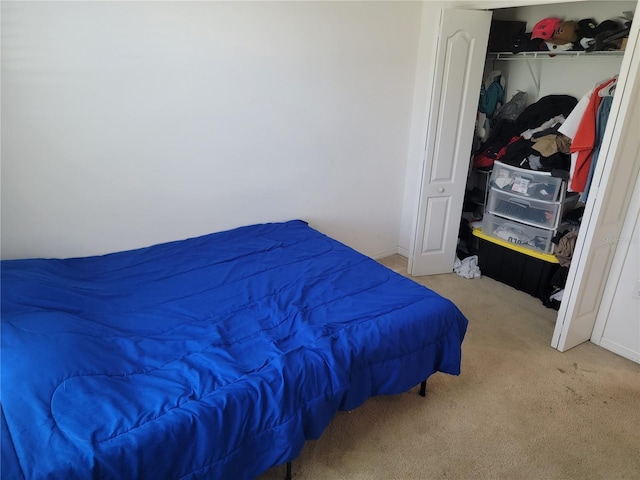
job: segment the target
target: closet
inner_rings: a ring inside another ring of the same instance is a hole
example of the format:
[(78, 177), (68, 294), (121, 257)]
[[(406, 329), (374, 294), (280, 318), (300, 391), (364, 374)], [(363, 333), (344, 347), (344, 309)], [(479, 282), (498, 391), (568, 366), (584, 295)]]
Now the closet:
[[(500, 9), (498, 3), (477, 0), (465, 6), (474, 10), (438, 10), (425, 6), (423, 13), (407, 178), (403, 224), (408, 240), (408, 272), (414, 276), (450, 272), (455, 255), (448, 248), (455, 245), (459, 228), (450, 234), (452, 222), (459, 226), (470, 159), (471, 139), (478, 101), (477, 88), (490, 71), (499, 69), (507, 78), (505, 99), (509, 100), (518, 89), (527, 92), (529, 104), (549, 94), (569, 94), (579, 99), (600, 80), (620, 72), (611, 112), (594, 178), (598, 181), (597, 194), (589, 196), (568, 277), (568, 287), (559, 310), (551, 345), (562, 352), (591, 338), (607, 279), (618, 277), (619, 271), (610, 272), (615, 246), (611, 244), (621, 233), (635, 213), (628, 214), (634, 186), (640, 172), (637, 154), (640, 143), (634, 123), (640, 102), (640, 34), (639, 21), (633, 23), (624, 55), (577, 55), (548, 58), (512, 58), (487, 55), (486, 45), (491, 19), (526, 21), (529, 27), (542, 18), (553, 16), (576, 20), (591, 17), (599, 21), (637, 10), (637, 1), (554, 3), (539, 5), (534, 0), (518, 2), (524, 7)], [(480, 195), (476, 200), (484, 203), (487, 199)], [(486, 183), (486, 175), (478, 184)]]
[[(597, 84), (618, 75), (626, 41), (604, 42), (603, 30), (617, 30), (625, 37), (625, 27), (635, 8), (635, 2), (589, 2), (582, 4), (560, 4), (494, 10), (493, 15), (474, 140), (474, 158), (470, 163), (467, 181), (459, 241), (458, 256), (478, 254), (481, 273), (538, 297), (549, 307), (559, 309), (570, 260), (566, 258), (569, 235), (561, 248), (558, 244), (563, 233), (574, 231), (573, 244), (588, 191), (580, 195), (570, 189), (568, 144), (564, 144), (567, 153), (552, 165), (563, 163), (554, 173), (549, 165), (540, 166), (539, 156), (531, 155), (538, 165), (529, 165), (526, 159), (519, 163), (506, 164), (493, 160), (501, 146), (505, 147), (514, 122), (504, 120), (509, 114), (514, 121), (517, 112), (528, 111), (552, 98), (579, 100)], [(584, 43), (589, 51), (580, 46), (568, 51), (557, 51), (558, 46), (539, 39), (526, 46), (528, 36), (522, 32), (531, 32), (536, 24), (547, 18), (559, 18), (565, 21), (581, 22), (584, 34), (588, 23), (599, 42), (587, 38)], [(571, 103), (565, 107), (548, 110), (549, 121), (542, 133), (555, 133), (575, 105)], [(507, 147), (512, 150), (521, 142), (528, 147), (538, 134), (529, 134), (528, 138)], [(519, 161), (524, 155), (517, 151), (506, 158)], [(563, 135), (554, 135), (550, 141), (571, 140)], [(559, 263), (554, 248), (564, 255)], [(526, 127), (535, 127), (535, 121)], [(538, 193), (541, 187), (544, 195)]]

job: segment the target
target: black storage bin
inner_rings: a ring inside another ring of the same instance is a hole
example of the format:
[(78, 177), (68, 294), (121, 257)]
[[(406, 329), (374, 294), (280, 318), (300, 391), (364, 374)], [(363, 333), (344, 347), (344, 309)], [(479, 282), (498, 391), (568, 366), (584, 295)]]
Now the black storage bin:
[(523, 21), (514, 21), (492, 20), (488, 41), (488, 52), (511, 52), (514, 50), (516, 41), (521, 35), (525, 33), (527, 23)]
[(559, 267), (559, 263), (540, 259), (533, 251), (531, 255), (502, 245), (497, 241), (474, 231), (474, 235), (478, 237), (478, 265), (482, 274), (541, 299), (546, 297), (548, 293), (548, 288), (552, 277)]

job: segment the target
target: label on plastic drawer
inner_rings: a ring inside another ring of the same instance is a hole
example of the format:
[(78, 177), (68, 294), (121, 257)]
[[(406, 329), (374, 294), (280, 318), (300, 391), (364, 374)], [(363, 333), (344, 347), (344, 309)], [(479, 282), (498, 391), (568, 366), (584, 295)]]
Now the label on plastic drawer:
[(522, 177), (516, 177), (512, 185), (511, 190), (515, 192), (523, 194), (527, 194), (528, 190), (528, 187), (530, 183), (530, 180)]

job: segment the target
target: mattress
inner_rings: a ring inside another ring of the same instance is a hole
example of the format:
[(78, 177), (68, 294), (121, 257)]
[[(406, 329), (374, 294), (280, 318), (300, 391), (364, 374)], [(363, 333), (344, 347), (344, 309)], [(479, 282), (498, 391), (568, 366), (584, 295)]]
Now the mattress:
[(461, 348), (468, 321), (452, 302), (299, 221), (294, 221), (256, 225), (109, 255), (66, 259), (31, 259), (2, 261), (2, 376), (1, 380), (2, 432), (2, 478), (121, 479), (254, 478), (272, 467), (293, 460), (300, 452), (306, 439), (317, 439), (338, 411), (356, 408), (371, 396), (404, 392), (436, 372), (460, 374)]

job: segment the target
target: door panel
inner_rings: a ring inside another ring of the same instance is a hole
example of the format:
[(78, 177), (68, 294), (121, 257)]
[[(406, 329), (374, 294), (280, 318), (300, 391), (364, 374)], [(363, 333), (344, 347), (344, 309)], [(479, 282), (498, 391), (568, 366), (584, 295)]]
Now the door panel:
[(425, 275), (452, 272), (462, 211), (466, 180), (471, 154), (475, 122), (492, 12), (440, 9), (440, 26), (436, 50), (432, 93), (428, 115), (424, 159), (420, 191), (420, 198), (409, 262), (408, 272), (413, 275)]
[(639, 25), (633, 23), (618, 82), (617, 88), (588, 199), (565, 288), (565, 294), (559, 311), (551, 346), (564, 351), (590, 339), (594, 329), (596, 319), (613, 260), (614, 255), (640, 168), (640, 138), (637, 133), (640, 122), (640, 62)]
[(442, 229), (431, 229), (427, 228), (428, 225), (439, 224), (444, 224), (447, 222), (450, 202), (448, 197), (434, 197), (427, 200), (425, 229), (423, 233), (423, 244), (421, 254), (434, 254), (443, 252), (446, 244)]

